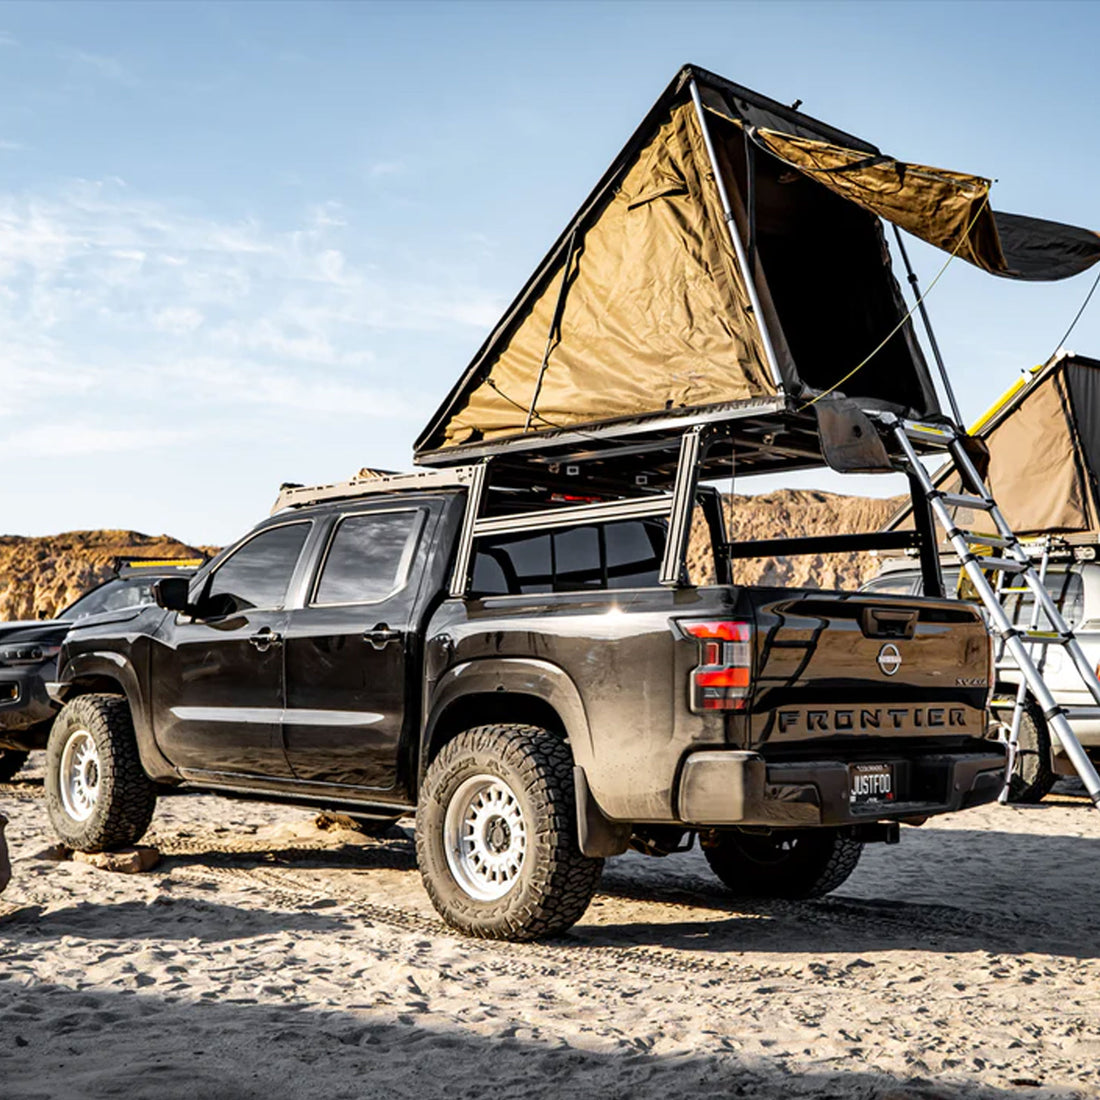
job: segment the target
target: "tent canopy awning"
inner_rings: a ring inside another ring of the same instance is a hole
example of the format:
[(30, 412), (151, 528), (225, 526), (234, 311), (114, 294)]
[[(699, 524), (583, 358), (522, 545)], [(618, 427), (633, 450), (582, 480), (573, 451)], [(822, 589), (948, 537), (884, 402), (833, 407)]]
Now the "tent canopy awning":
[(882, 218), (971, 263), (1002, 276), (1033, 279), (1066, 277), (1100, 260), (1100, 237), (1088, 231), (991, 211), (988, 179), (897, 161), (856, 137), (694, 66), (686, 66), (667, 88), (503, 316), (416, 443), (417, 461), (433, 464), (463, 461), (469, 449), (599, 424), (628, 423), (725, 405), (775, 399), (799, 411), (821, 393), (835, 391), (923, 418), (940, 415), (936, 393), (890, 264)]

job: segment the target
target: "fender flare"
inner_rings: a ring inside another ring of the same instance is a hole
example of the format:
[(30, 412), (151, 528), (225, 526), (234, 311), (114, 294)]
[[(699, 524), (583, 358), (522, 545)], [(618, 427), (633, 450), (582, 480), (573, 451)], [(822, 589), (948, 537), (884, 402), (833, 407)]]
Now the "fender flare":
[(59, 697), (63, 703), (80, 694), (73, 690), (82, 679), (113, 680), (129, 704), (141, 763), (148, 776), (157, 782), (178, 782), (179, 778), (175, 768), (157, 746), (148, 717), (145, 695), (133, 666), (119, 653), (105, 650), (84, 652), (74, 655), (66, 664), (59, 677)]
[(548, 705), (560, 719), (573, 756), (578, 842), (583, 854), (597, 858), (617, 854), (627, 850), (631, 831), (630, 823), (614, 823), (604, 815), (589, 788), (585, 774), (594, 761), (594, 744), (582, 697), (571, 677), (559, 666), (539, 658), (511, 657), (490, 657), (463, 662), (447, 670), (437, 682), (431, 697), (421, 738), (418, 771), (422, 778), (439, 723), (449, 708), (464, 697), (497, 693), (535, 698)]

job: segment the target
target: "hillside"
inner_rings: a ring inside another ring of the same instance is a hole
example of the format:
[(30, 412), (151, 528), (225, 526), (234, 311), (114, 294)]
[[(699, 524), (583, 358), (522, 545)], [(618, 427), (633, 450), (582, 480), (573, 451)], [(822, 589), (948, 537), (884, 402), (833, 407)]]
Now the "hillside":
[[(902, 498), (881, 499), (851, 496), (813, 490), (780, 490), (757, 496), (732, 495), (726, 498), (726, 523), (731, 541), (874, 531), (883, 525), (902, 503)], [(875, 574), (879, 562), (867, 552), (748, 560), (734, 562), (735, 580), (747, 584), (756, 583), (827, 588), (855, 588)], [(714, 578), (708, 560), (705, 524), (695, 522), (689, 549), (689, 566), (693, 579), (701, 583)]]
[[(46, 537), (0, 536), (0, 621), (49, 617), (110, 575), (112, 563), (117, 556), (164, 557), (194, 556), (209, 548), (196, 548), (165, 535), (150, 536), (131, 531), (99, 530), (70, 532)], [(732, 539), (776, 538), (788, 534), (818, 534), (875, 530), (898, 506), (897, 499), (883, 500), (804, 490), (782, 490), (756, 497), (735, 495), (727, 498), (727, 524)], [(743, 583), (757, 582), (825, 587), (854, 587), (875, 573), (876, 561), (867, 554), (839, 554), (786, 559), (752, 560), (737, 564), (737, 579)], [(695, 524), (689, 555), (693, 578), (703, 583), (713, 576), (705, 560), (705, 527)]]
[(69, 532), (53, 536), (36, 537), (0, 536), (0, 621), (22, 620), (52, 617), (87, 590), (111, 576), (113, 559), (122, 555), (149, 558), (199, 556), (203, 551), (165, 535), (150, 536), (131, 531), (95, 530)]

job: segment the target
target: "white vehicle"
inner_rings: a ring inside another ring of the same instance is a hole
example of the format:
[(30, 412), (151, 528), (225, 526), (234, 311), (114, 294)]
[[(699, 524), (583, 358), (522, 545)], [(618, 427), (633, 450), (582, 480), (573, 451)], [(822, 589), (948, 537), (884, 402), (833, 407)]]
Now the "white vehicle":
[[(1094, 666), (1100, 664), (1100, 540), (1099, 536), (1071, 536), (1051, 538), (1045, 577), (1046, 586)], [(1010, 801), (1032, 803), (1040, 801), (1060, 775), (1077, 774), (1056, 737), (1052, 735), (1038, 705), (1029, 697), (1019, 734), (1020, 750), (1010, 786)], [(1059, 706), (1091, 706), (1093, 701), (1063, 649), (1053, 645), (1047, 650), (1044, 677)], [(864, 584), (861, 591), (909, 596), (922, 594), (920, 565), (914, 558), (886, 558), (877, 577)], [(1007, 653), (998, 661), (992, 713), (999, 720), (1008, 724), (1021, 676)], [(1004, 597), (1005, 608), (1014, 625), (1025, 628), (1031, 625), (1035, 603), (1031, 593), (1009, 591)], [(1100, 762), (1100, 719), (1073, 719), (1070, 726), (1094, 763)], [(960, 569), (957, 557), (945, 556), (941, 560), (945, 591), (958, 591)], [(1040, 611), (1035, 625), (1040, 631), (1051, 627)], [(1043, 554), (1042, 539), (1030, 544), (1037, 559)]]

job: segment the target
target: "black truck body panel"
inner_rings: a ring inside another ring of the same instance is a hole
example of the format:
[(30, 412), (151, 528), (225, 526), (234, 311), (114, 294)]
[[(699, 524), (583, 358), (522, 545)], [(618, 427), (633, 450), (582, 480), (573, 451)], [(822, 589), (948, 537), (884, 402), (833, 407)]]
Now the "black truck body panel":
[[(269, 519), (202, 569), (190, 584), (195, 615), (144, 608), (125, 623), (91, 623), (72, 632), (64, 646), (56, 699), (101, 689), (111, 676), (131, 702), (144, 765), (157, 781), (382, 813), (414, 807), (424, 767), (448, 738), (474, 725), (507, 720), (553, 728), (568, 740), (589, 804), (579, 810), (611, 823), (703, 826), (728, 824), (825, 825), (918, 818), (995, 798), (1003, 765), (1002, 747), (985, 739), (989, 641), (977, 611), (956, 602), (736, 586), (605, 588), (460, 598), (446, 595), (465, 501), (463, 492), (434, 491), (307, 507)], [(256, 536), (289, 522), (311, 525), (278, 607), (200, 613), (219, 569)], [(744, 623), (751, 629), (751, 688), (741, 709), (698, 711), (688, 686), (702, 651), (686, 627), (708, 621)], [(327, 598), (326, 569), (338, 560), (338, 533), (348, 521), (404, 524), (406, 542), (393, 585), (363, 598)], [(891, 766), (896, 784), (893, 802), (858, 806), (851, 797), (850, 767), (863, 760)]]

